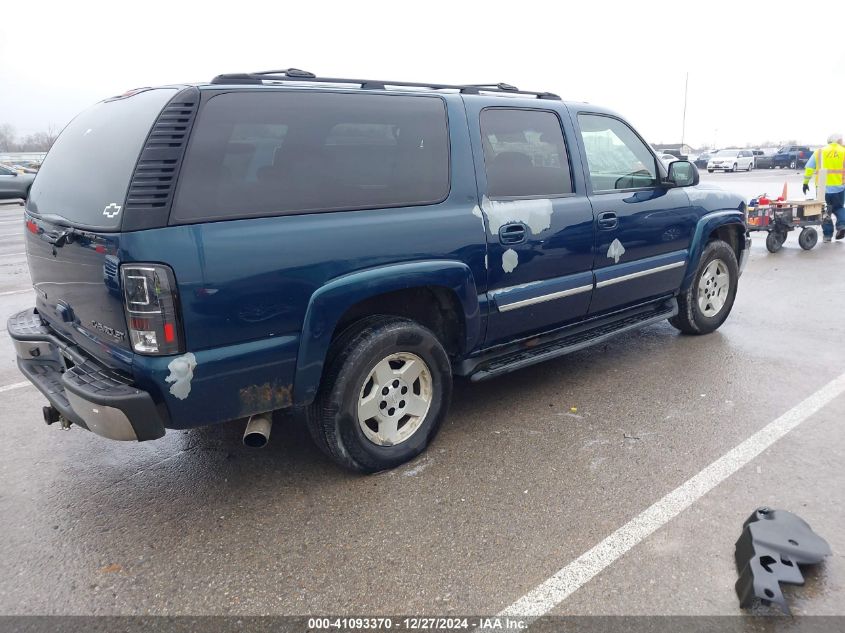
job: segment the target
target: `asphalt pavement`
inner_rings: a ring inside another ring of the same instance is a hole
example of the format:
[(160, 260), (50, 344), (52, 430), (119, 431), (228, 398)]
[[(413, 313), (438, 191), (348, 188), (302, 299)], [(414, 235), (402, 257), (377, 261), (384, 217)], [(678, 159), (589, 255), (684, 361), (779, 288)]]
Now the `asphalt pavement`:
[[(680, 336), (669, 324), (657, 325), (597, 347), (484, 383), (457, 385), (449, 418), (429, 450), (409, 465), (369, 477), (342, 472), (319, 454), (296, 416), (277, 416), (269, 446), (258, 451), (241, 446), (242, 422), (180, 432), (143, 444), (113, 442), (76, 428), (65, 432), (41, 422), (42, 396), (18, 374), (7, 333), (0, 340), (0, 614), (237, 614), (242, 615), (345, 614), (496, 614), (534, 595), (551, 614), (739, 615), (733, 549), (745, 519), (760, 505), (795, 511), (831, 544), (834, 555), (807, 573), (807, 585), (784, 590), (796, 614), (845, 615), (845, 530), (843, 526), (845, 439), (845, 318), (845, 243), (822, 244), (803, 252), (792, 235), (780, 253), (769, 254), (757, 236), (731, 317), (717, 333), (703, 337)], [(2, 205), (0, 215), (0, 313), (7, 315), (33, 304), (22, 244), (21, 206)], [(778, 193), (787, 179), (791, 197), (800, 197), (801, 173), (767, 169), (746, 174), (704, 174), (701, 179), (749, 196)], [(754, 447), (728, 469), (712, 469), (739, 447)]]

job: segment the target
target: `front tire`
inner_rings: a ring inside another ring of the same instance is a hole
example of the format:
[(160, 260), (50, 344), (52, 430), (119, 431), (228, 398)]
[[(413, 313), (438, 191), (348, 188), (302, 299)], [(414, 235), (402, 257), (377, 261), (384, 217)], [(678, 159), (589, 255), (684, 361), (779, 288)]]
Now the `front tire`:
[(705, 334), (715, 331), (726, 320), (732, 309), (738, 285), (739, 271), (736, 255), (730, 245), (721, 240), (715, 240), (708, 243), (701, 256), (693, 281), (688, 289), (680, 294), (678, 298), (679, 313), (668, 320), (680, 332), (687, 334)]
[(396, 467), (420, 454), (434, 437), (447, 413), (452, 389), (451, 365), (444, 348), (432, 332), (412, 320), (378, 315), (362, 321), (348, 329), (335, 340), (329, 352), (319, 392), (307, 412), (307, 425), (318, 447), (339, 465), (361, 472), (371, 473)]

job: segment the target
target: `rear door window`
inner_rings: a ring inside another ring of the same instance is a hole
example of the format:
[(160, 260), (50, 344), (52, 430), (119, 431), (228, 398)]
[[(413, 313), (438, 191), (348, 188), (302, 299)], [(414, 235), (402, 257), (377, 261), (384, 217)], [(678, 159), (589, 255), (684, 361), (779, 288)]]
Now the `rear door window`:
[(568, 156), (559, 119), (554, 112), (511, 108), (487, 108), (482, 111), (480, 119), (485, 166), (488, 183), (488, 195), (492, 198), (557, 197), (573, 193)]
[(172, 219), (177, 223), (270, 215), (431, 204), (443, 201), (449, 193), (449, 144), (445, 104), (440, 97), (306, 92), (249, 92), (222, 93), (209, 99), (200, 112), (182, 168)]
[(149, 132), (162, 109), (176, 93), (176, 88), (145, 90), (126, 96), (100, 102), (74, 118), (62, 132), (48, 153), (34, 181), (26, 209), (41, 215), (48, 214), (60, 216), (73, 225), (108, 230), (118, 230), (122, 216), (121, 211), (136, 164)]

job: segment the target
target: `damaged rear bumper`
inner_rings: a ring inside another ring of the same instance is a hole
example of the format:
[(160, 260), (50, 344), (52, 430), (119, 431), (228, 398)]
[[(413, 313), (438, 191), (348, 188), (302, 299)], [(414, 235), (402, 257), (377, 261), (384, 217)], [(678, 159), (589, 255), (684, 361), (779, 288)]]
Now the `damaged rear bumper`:
[(165, 421), (149, 393), (133, 386), (129, 380), (117, 374), (58, 337), (33, 308), (14, 315), (8, 319), (7, 329), (16, 349), (18, 368), (42, 393), (63, 418), (102, 436), (116, 440), (134, 440), (141, 441), (161, 438), (165, 433)]

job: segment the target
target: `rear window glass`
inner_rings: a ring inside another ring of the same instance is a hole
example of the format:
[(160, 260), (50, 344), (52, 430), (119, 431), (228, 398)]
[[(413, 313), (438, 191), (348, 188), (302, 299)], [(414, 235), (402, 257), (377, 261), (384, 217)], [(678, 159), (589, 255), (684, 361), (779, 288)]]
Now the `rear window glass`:
[(489, 108), (482, 111), (480, 118), (485, 165), (488, 183), (488, 195), (493, 198), (520, 197), (552, 197), (570, 194), (572, 190), (568, 158), (559, 120), (555, 114), (547, 111), (498, 108)]
[(176, 93), (176, 89), (155, 89), (137, 93), (131, 96), (100, 102), (74, 118), (62, 132), (48, 153), (34, 181), (27, 204), (29, 210), (39, 214), (58, 215), (76, 225), (113, 230), (119, 228), (122, 216), (121, 212), (133, 172), (148, 134), (162, 108)]
[(431, 204), (444, 200), (449, 190), (449, 155), (445, 105), (439, 97), (289, 92), (241, 92), (220, 94), (210, 99), (200, 112), (182, 169), (173, 214), (175, 222), (185, 222), (292, 213)]

